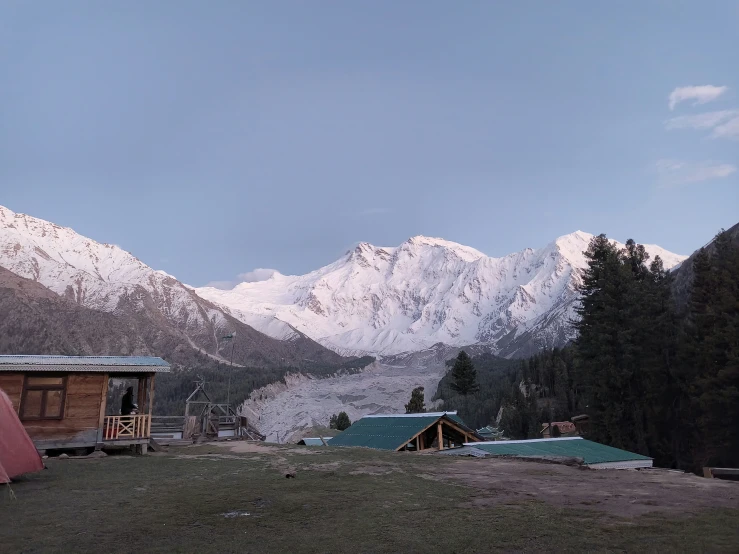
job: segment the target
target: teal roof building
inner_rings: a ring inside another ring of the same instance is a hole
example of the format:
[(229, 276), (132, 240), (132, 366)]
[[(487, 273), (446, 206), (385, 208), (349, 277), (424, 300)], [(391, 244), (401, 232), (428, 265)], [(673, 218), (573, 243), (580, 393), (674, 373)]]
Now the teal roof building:
[(405, 414), (382, 414), (366, 416), (352, 424), (349, 428), (331, 440), (330, 446), (363, 447), (394, 451), (406, 450), (417, 451), (432, 449), (440, 450), (482, 440), (475, 430), (468, 427), (458, 416), (456, 412), (433, 412), (431, 413)]

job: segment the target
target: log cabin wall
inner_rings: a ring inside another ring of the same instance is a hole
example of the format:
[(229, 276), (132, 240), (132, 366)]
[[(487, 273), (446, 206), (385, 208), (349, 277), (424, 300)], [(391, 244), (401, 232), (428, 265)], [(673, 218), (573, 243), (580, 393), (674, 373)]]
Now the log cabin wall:
[[(63, 418), (58, 420), (24, 420), (23, 425), (38, 449), (85, 447), (96, 446), (100, 421), (101, 407), (107, 394), (108, 376), (104, 374), (88, 373), (68, 373), (64, 405)], [(0, 386), (9, 396), (16, 411), (19, 412), (22, 395), (24, 377), (24, 373), (0, 373)], [(44, 376), (43, 373), (29, 373), (28, 375)]]
[(16, 412), (18, 412), (21, 400), (24, 378), (24, 373), (6, 373), (0, 372), (0, 387), (9, 397)]

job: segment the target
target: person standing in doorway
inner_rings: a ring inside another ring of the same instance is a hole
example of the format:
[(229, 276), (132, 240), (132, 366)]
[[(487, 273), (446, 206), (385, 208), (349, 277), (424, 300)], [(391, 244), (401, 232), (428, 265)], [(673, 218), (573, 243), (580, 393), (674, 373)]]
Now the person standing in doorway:
[(135, 409), (136, 405), (133, 401), (133, 387), (129, 386), (126, 390), (126, 392), (122, 398), (121, 409), (121, 415), (131, 415)]

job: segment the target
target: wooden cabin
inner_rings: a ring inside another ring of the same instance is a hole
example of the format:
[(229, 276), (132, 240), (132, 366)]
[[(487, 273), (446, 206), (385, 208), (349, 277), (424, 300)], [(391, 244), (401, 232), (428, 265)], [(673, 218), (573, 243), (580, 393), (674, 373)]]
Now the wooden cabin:
[[(136, 446), (142, 453), (146, 452), (150, 437), (155, 377), (157, 373), (169, 373), (169, 363), (157, 357), (130, 357), (108, 356), (97, 357), (5, 355), (0, 357), (0, 388), (8, 394), (21, 421), (39, 451), (54, 449), (100, 449), (109, 445)], [(110, 384), (121, 380), (133, 384), (138, 413), (131, 415), (120, 415), (121, 399), (115, 398), (108, 407)]]

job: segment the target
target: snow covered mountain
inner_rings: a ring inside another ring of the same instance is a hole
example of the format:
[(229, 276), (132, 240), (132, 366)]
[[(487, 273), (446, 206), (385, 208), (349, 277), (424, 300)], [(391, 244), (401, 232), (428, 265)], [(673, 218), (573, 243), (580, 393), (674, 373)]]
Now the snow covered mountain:
[(220, 350), (225, 346), (219, 337), (236, 331), (235, 361), (257, 365), (269, 365), (279, 359), (283, 365), (301, 366), (303, 358), (318, 362), (339, 363), (341, 358), (283, 323), (276, 321), (263, 322), (258, 315), (254, 319), (273, 336), (268, 336), (256, 331), (246, 323), (231, 316), (228, 311), (198, 296), (196, 292), (165, 272), (154, 270), (129, 253), (114, 245), (102, 244), (78, 234), (71, 229), (23, 214), (18, 214), (0, 205), (0, 265), (16, 275), (38, 283), (69, 301), (88, 309), (124, 316), (136, 316), (134, 321), (149, 321), (153, 329), (150, 334), (180, 337), (181, 348), (192, 348), (213, 359), (223, 361)]
[[(571, 336), (580, 272), (586, 265), (583, 252), (592, 236), (580, 231), (561, 237), (540, 250), (529, 249), (500, 258), (491, 258), (472, 248), (440, 239), (416, 236), (397, 247), (377, 247), (364, 242), (335, 262), (303, 276), (286, 276), (276, 272), (266, 281), (241, 284), (228, 291), (211, 288), (192, 289), (162, 271), (156, 271), (117, 246), (98, 243), (69, 229), (0, 207), (0, 266), (19, 276), (41, 284), (62, 297), (86, 308), (121, 315), (134, 313), (179, 334), (185, 344), (217, 359), (221, 358), (219, 336), (237, 330), (237, 358), (263, 365), (273, 358), (299, 367), (306, 358), (313, 363), (336, 363), (341, 359), (320, 344), (342, 355), (371, 354), (389, 355), (426, 350), (439, 342), (451, 346), (486, 345), (499, 356), (525, 356), (542, 348), (564, 344)], [(655, 246), (645, 246), (652, 257), (659, 254), (668, 269), (686, 259)]]
[[(342, 355), (366, 353), (387, 355), (424, 350), (439, 342), (456, 347), (483, 343), (502, 356), (525, 356), (545, 347), (559, 346), (573, 338), (572, 320), (576, 317), (574, 310), (581, 270), (587, 266), (583, 253), (593, 235), (578, 231), (560, 238), (541, 249), (528, 249), (500, 258), (489, 257), (475, 249), (441, 239), (417, 236), (396, 247), (377, 247), (364, 242), (332, 264), (302, 276), (287, 276), (276, 273), (264, 281), (238, 284), (233, 290), (206, 288), (195, 289), (199, 295), (229, 309), (234, 316), (270, 334), (267, 322), (279, 319)], [(651, 257), (660, 255), (667, 269), (686, 259), (653, 245), (644, 245)]]

